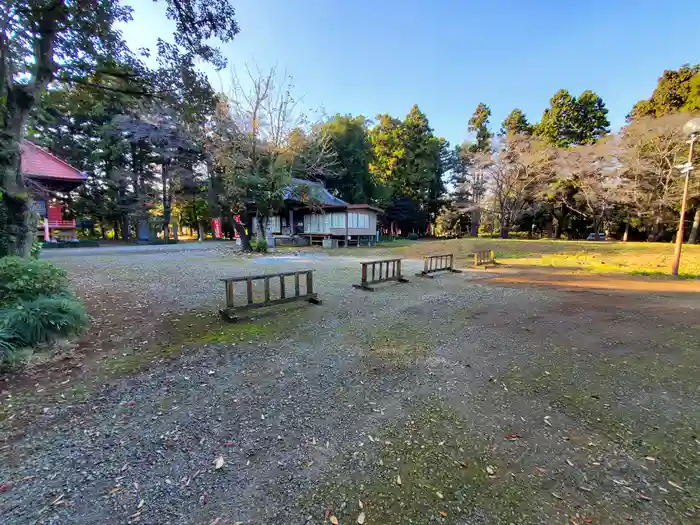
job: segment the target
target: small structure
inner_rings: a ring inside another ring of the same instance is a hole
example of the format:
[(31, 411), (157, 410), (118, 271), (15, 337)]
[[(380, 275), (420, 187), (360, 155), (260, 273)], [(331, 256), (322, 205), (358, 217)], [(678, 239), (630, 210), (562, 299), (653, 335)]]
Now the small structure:
[(495, 259), (495, 254), (493, 250), (482, 250), (474, 253), (474, 266), (481, 266), (483, 265), (486, 269), (489, 265), (494, 265), (494, 266), (498, 264)]
[(416, 275), (420, 277), (433, 278), (431, 274), (442, 271), (447, 271), (453, 273), (461, 273), (461, 271), (454, 268), (454, 254), (442, 254), (440, 255), (425, 256), (424, 261), (424, 270)]
[(384, 210), (367, 204), (350, 204), (332, 195), (321, 182), (293, 178), (292, 184), (286, 189), (284, 199), (285, 209), (270, 218), (269, 227), (276, 243), (283, 244), (301, 243), (322, 245), (329, 248), (344, 246), (359, 245), (363, 243), (375, 244), (377, 236), (377, 218)]
[(352, 285), (356, 288), (368, 291), (375, 291), (375, 288), (369, 285), (380, 283), (394, 281), (401, 283), (408, 283), (409, 281), (402, 276), (401, 263), (402, 259), (389, 259), (365, 262), (361, 262), (361, 283)]
[(87, 179), (87, 175), (30, 141), (24, 140), (21, 146), (21, 172), (24, 177), (32, 181), (41, 188), (41, 192), (35, 192), (36, 199), (32, 205), (33, 209), (40, 217), (41, 221), (38, 235), (46, 241), (53, 240), (77, 240), (75, 219), (66, 217), (67, 207), (56, 198), (56, 194), (69, 192), (77, 188)]
[[(225, 283), (226, 303), (226, 308), (221, 311), (221, 316), (233, 322), (238, 320), (237, 313), (244, 310), (259, 308), (303, 300), (319, 306), (322, 302), (314, 291), (313, 278), (313, 270), (300, 270), (296, 271), (220, 279)], [(234, 302), (234, 283), (246, 282), (246, 304), (237, 306)], [(258, 280), (264, 280), (264, 293), (263, 302), (255, 302), (253, 283)], [(279, 279), (279, 297), (271, 298), (271, 279)], [(287, 277), (294, 277), (294, 286), (293, 295), (288, 295), (285, 283)], [(305, 276), (305, 291), (301, 293), (300, 276)]]

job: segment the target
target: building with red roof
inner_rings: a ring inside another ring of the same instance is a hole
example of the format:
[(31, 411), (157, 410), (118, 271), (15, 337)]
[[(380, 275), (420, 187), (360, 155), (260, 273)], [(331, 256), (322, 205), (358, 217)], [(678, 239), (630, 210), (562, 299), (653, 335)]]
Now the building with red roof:
[(28, 140), (23, 140), (21, 147), (21, 174), (36, 184), (43, 191), (37, 192), (37, 199), (33, 203), (33, 208), (41, 217), (40, 227), (44, 234), (44, 240), (76, 240), (76, 224), (75, 219), (65, 217), (67, 213), (66, 206), (55, 197), (57, 193), (65, 193), (76, 189), (87, 179), (87, 175), (49, 152)]

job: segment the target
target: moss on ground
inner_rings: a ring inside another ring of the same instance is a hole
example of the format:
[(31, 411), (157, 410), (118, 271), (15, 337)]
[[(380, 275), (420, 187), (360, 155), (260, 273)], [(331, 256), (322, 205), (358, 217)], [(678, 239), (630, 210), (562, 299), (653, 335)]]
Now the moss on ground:
[(494, 444), (485, 437), (468, 429), (468, 425), (455, 413), (440, 403), (419, 403), (406, 420), (388, 429), (368, 444), (369, 465), (359, 472), (351, 457), (337, 467), (337, 472), (356, 472), (352, 477), (339, 477), (334, 470), (327, 473), (326, 480), (310, 493), (301, 496), (300, 505), (307, 514), (318, 515), (326, 510), (331, 510), (342, 523), (354, 523), (360, 511), (358, 501), (362, 501), (368, 523), (398, 524), (449, 523), (463, 523), (469, 519), (486, 519), (488, 523), (500, 524), (536, 522), (536, 518), (557, 503), (544, 496), (538, 478), (514, 473), (503, 460), (493, 454)]
[(545, 351), (533, 358), (529, 364), (513, 369), (505, 381), (510, 388), (520, 393), (549, 400), (552, 406), (620, 446), (639, 460), (649, 457), (656, 458), (654, 476), (661, 485), (671, 480), (685, 488), (668, 500), (667, 507), (671, 509), (679, 523), (694, 523), (688, 519), (700, 512), (700, 394), (697, 386), (700, 375), (700, 347), (694, 334), (686, 333), (672, 337), (662, 337), (666, 342), (658, 353), (609, 357), (603, 355), (585, 358), (561, 348)]

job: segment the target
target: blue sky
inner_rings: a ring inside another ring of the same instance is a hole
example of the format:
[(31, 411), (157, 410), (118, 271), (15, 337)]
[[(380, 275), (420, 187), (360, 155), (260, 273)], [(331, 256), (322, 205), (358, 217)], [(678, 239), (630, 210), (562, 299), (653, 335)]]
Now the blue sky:
[[(264, 70), (275, 65), (294, 75), (295, 90), (309, 108), (323, 107), (328, 114), (342, 113), (361, 114), (371, 118), (382, 112), (402, 118), (415, 102), (425, 112), (435, 133), (457, 144), (467, 138), (467, 122), (478, 102), (484, 102), (492, 108), (491, 127), (497, 132), (503, 119), (513, 108), (520, 107), (531, 122), (538, 121), (551, 96), (562, 87), (576, 95), (587, 88), (596, 91), (606, 103), (613, 128), (619, 128), (634, 102), (650, 95), (662, 70), (700, 61), (700, 39), (697, 34), (700, 6), (699, 0), (592, 0), (575, 2), (567, 0), (234, 0), (241, 32), (233, 42), (222, 46), (230, 64), (239, 69), (246, 63), (256, 63)], [(130, 47), (153, 46), (158, 35), (169, 39), (173, 27), (165, 17), (163, 1), (129, 0), (135, 11), (135, 21), (123, 29)], [(226, 89), (230, 73), (224, 71), (218, 76), (206, 67), (214, 87)]]

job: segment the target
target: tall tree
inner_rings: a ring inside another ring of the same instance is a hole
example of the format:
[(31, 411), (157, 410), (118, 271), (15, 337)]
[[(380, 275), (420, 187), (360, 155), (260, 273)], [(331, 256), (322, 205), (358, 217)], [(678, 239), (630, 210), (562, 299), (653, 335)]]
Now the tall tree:
[(637, 102), (628, 116), (628, 120), (646, 117), (659, 117), (683, 110), (693, 111), (700, 108), (700, 64), (692, 65), (685, 64), (677, 70), (665, 70), (658, 80), (657, 85), (650, 98)]
[(371, 203), (375, 196), (374, 185), (369, 167), (372, 153), (367, 126), (367, 119), (363, 116), (339, 115), (339, 114), (321, 125), (321, 132), (326, 134), (330, 141), (330, 145), (336, 156), (336, 165), (333, 176), (326, 181), (326, 186), (340, 198), (351, 203)]
[(529, 123), (524, 113), (519, 109), (517, 108), (512, 110), (502, 123), (500, 133), (503, 136), (512, 136), (520, 134), (528, 134), (532, 132), (532, 127)]
[(559, 147), (567, 147), (594, 143), (609, 131), (608, 112), (602, 99), (592, 91), (585, 91), (577, 98), (573, 96), (565, 89), (561, 89), (550, 99), (550, 107), (545, 109), (541, 121), (535, 126), (534, 130), (537, 137), (552, 145)]
[(493, 136), (488, 127), (491, 114), (490, 107), (483, 103), (479, 103), (468, 123), (468, 131), (471, 133), (475, 133), (476, 137), (475, 150), (481, 152), (486, 152), (491, 150), (491, 138)]
[[(102, 82), (117, 77), (146, 76), (145, 67), (132, 56), (115, 25), (120, 22), (130, 22), (132, 15), (131, 8), (116, 0), (8, 0), (0, 14), (0, 117), (0, 188), (4, 220), (0, 227), (0, 234), (8, 236), (7, 248), (10, 253), (29, 256), (34, 235), (30, 196), (20, 170), (20, 145), (30, 113), (38, 105), (44, 91), (53, 81), (112, 89)], [(211, 62), (218, 67), (224, 67), (225, 60), (218, 49), (210, 44), (211, 39), (230, 40), (238, 33), (234, 10), (228, 0), (165, 0), (167, 17), (175, 22), (174, 43), (161, 45), (180, 49), (182, 54)], [(133, 66), (127, 71), (112, 68), (115, 57)]]

